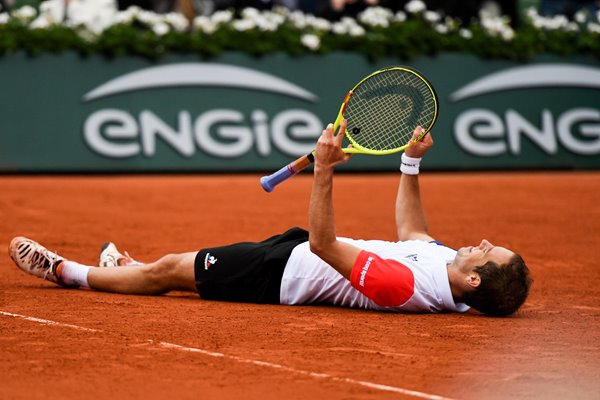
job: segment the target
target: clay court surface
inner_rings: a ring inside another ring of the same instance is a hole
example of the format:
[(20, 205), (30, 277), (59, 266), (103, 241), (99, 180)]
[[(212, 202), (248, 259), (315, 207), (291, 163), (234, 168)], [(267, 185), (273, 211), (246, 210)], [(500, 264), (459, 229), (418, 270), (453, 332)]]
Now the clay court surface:
[[(141, 261), (150, 261), (169, 252), (181, 252), (238, 241), (261, 240), (294, 225), (305, 226), (311, 175), (304, 173), (267, 195), (258, 185), (258, 175), (180, 176), (24, 176), (0, 176), (0, 273), (0, 399), (367, 399), (598, 399), (600, 391), (600, 211), (600, 173), (572, 172), (564, 173), (424, 173), (420, 181), (432, 236), (453, 247), (477, 244), (482, 238), (518, 250), (528, 262), (535, 279), (530, 299), (516, 316), (499, 320), (475, 314), (397, 315), (321, 306), (298, 307), (206, 302), (183, 292), (158, 297), (126, 296), (82, 290), (66, 290), (22, 273), (12, 263), (6, 250), (13, 235), (27, 235), (66, 257), (94, 265), (101, 243), (109, 239)], [(394, 201), (398, 175), (337, 175), (335, 181), (335, 206), (339, 236), (395, 240)]]

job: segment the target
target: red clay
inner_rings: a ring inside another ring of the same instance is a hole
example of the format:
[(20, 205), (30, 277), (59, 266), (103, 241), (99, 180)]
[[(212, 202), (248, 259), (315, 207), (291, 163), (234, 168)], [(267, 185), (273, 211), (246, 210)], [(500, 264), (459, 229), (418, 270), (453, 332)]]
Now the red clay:
[[(434, 315), (396, 315), (328, 307), (301, 307), (205, 302), (190, 294), (176, 293), (159, 297), (124, 296), (81, 290), (65, 290), (22, 273), (11, 262), (6, 250), (12, 236), (27, 235), (69, 258), (93, 265), (102, 241), (111, 240), (145, 262), (167, 253), (186, 251), (243, 240), (259, 240), (294, 225), (305, 226), (311, 179), (308, 173), (294, 178), (270, 194), (263, 193), (256, 176), (1, 177), (0, 212), (0, 313), (0, 398), (5, 399), (234, 399), (413, 399), (413, 396), (361, 386), (344, 378), (460, 399), (596, 399), (600, 390), (600, 269), (597, 264), (600, 226), (600, 173), (555, 173), (423, 174), (420, 182), (432, 235), (451, 246), (478, 244), (483, 237), (521, 252), (536, 278), (529, 301), (515, 317), (503, 319), (486, 318), (475, 313)], [(395, 240), (393, 208), (398, 175), (337, 175), (334, 196), (339, 236)], [(220, 353), (240, 359), (213, 356), (162, 347), (160, 341)], [(39, 318), (96, 330), (92, 333), (62, 325), (50, 325), (10, 316), (6, 313)], [(284, 369), (252, 364), (241, 360), (263, 361), (305, 371), (328, 374), (321, 378)]]

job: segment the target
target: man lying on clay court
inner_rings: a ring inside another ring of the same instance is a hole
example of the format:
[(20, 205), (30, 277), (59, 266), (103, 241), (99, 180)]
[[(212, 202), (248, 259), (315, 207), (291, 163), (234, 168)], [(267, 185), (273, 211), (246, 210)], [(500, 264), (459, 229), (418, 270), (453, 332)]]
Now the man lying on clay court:
[[(437, 243), (429, 234), (420, 198), (418, 175), (420, 158), (434, 145), (430, 134), (408, 148), (402, 156), (401, 175), (396, 204), (398, 242), (356, 240), (336, 237), (332, 197), (333, 172), (335, 166), (348, 160), (351, 156), (340, 150), (347, 124), (344, 120), (336, 135), (331, 124), (324, 130), (316, 146), (313, 184), (308, 215), (309, 232), (297, 227), (258, 243), (247, 242), (186, 253), (167, 255), (152, 263), (143, 264), (118, 251), (113, 243), (104, 244), (100, 257), (100, 268), (87, 266), (65, 259), (28, 238), (16, 237), (10, 242), (9, 253), (16, 265), (26, 272), (68, 288), (82, 287), (115, 293), (157, 295), (173, 290), (197, 292), (202, 299), (296, 305), (305, 304), (328, 304), (374, 310), (398, 312), (465, 312), (471, 307), (488, 315), (505, 316), (514, 313), (525, 301), (532, 281), (527, 266), (518, 254), (482, 239), (480, 245), (464, 247), (456, 251)], [(424, 131), (418, 126), (413, 134), (413, 141)]]

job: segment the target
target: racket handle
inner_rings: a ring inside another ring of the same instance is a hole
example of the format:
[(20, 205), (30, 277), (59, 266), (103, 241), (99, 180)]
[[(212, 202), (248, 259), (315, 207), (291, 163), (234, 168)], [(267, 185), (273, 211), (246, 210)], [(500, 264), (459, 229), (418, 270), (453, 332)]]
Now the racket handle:
[(266, 192), (270, 192), (274, 190), (276, 186), (291, 177), (295, 175), (302, 170), (310, 165), (314, 160), (314, 155), (310, 153), (299, 158), (293, 162), (283, 167), (279, 170), (272, 174), (267, 176), (263, 176), (260, 180), (260, 184)]

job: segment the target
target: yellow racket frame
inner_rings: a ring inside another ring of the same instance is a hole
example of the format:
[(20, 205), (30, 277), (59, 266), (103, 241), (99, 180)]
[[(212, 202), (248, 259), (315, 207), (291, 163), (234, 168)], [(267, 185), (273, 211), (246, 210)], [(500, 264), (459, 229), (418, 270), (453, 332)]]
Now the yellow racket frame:
[(344, 113), (347, 105), (354, 91), (366, 81), (376, 75), (393, 70), (400, 70), (411, 73), (424, 82), (431, 93), (434, 100), (434, 114), (431, 122), (428, 127), (424, 127), (423, 133), (419, 136), (415, 142), (410, 142), (397, 148), (384, 150), (374, 150), (365, 148), (356, 142), (352, 137), (351, 133), (346, 130), (346, 137), (353, 146), (349, 148), (343, 148), (344, 153), (357, 154), (382, 155), (392, 154), (399, 152), (407, 148), (417, 141), (419, 141), (431, 130), (437, 119), (439, 111), (439, 104), (437, 94), (428, 80), (415, 70), (405, 67), (390, 67), (376, 71), (365, 77), (352, 88), (347, 94), (341, 106), (334, 124), (334, 132), (336, 132), (344, 118)]
[[(337, 131), (344, 118), (344, 114), (349, 101), (355, 90), (367, 80), (378, 74), (393, 70), (400, 70), (413, 74), (426, 84), (431, 93), (434, 100), (434, 112), (433, 117), (429, 126), (425, 127), (423, 133), (418, 137), (416, 141), (421, 140), (432, 128), (437, 119), (439, 110), (439, 104), (437, 95), (431, 84), (420, 74), (416, 71), (410, 68), (396, 66), (376, 71), (365, 77), (359, 82), (347, 93), (341, 106), (334, 124), (334, 131)], [(260, 179), (260, 183), (265, 191), (270, 192), (274, 190), (277, 185), (293, 176), (314, 162), (314, 151), (301, 157), (270, 175), (264, 176)], [(352, 146), (342, 149), (345, 153), (358, 154), (381, 155), (391, 154), (399, 152), (409, 147), (414, 143), (410, 141), (404, 145), (396, 148), (383, 150), (374, 150), (365, 148), (356, 142), (352, 137), (351, 133), (346, 130), (345, 134)]]

